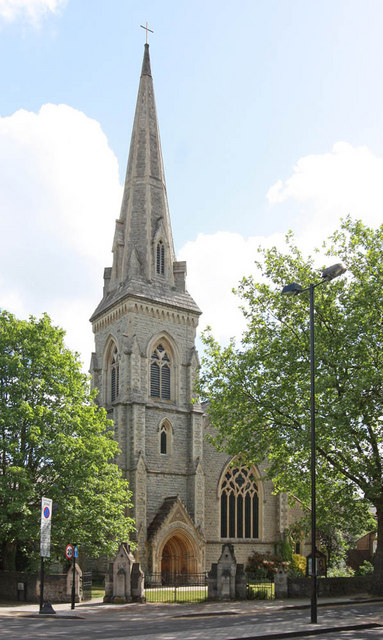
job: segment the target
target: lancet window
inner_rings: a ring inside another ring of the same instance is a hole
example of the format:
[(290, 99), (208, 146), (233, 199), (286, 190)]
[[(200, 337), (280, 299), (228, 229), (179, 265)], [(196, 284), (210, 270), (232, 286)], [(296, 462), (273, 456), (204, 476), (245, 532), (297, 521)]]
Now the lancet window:
[(161, 424), (160, 431), (160, 453), (163, 454), (168, 454), (170, 453), (170, 449), (171, 441), (170, 442), (171, 435), (170, 426), (167, 421), (165, 421)]
[(156, 273), (160, 275), (164, 275), (165, 269), (165, 250), (164, 245), (162, 240), (160, 240), (157, 245), (156, 252)]
[(258, 489), (254, 471), (244, 466), (229, 466), (226, 471), (221, 482), (220, 492), (221, 506), (221, 538), (229, 538), (250, 539), (259, 537), (259, 504)]
[(118, 351), (116, 347), (112, 351), (109, 370), (110, 386), (110, 398), (111, 402), (115, 401), (119, 393), (119, 370)]
[(159, 399), (170, 400), (171, 396), (171, 363), (170, 356), (161, 343), (160, 342), (154, 350), (151, 356), (150, 375), (150, 397)]

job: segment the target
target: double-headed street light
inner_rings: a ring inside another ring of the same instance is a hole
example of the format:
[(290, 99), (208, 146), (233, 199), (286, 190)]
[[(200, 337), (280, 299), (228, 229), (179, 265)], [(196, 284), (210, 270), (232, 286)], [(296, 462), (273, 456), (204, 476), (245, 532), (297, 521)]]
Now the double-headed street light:
[(309, 290), (310, 298), (310, 379), (311, 383), (310, 394), (311, 436), (311, 546), (312, 550), (311, 575), (312, 580), (311, 597), (311, 623), (317, 623), (317, 583), (316, 548), (316, 461), (315, 416), (315, 371), (314, 348), (314, 288), (343, 274), (346, 270), (343, 264), (337, 263), (325, 269), (322, 273), (322, 278), (319, 282), (310, 284), (309, 287), (303, 288), (299, 283), (293, 283), (285, 286), (282, 290), (282, 294), (293, 296)]

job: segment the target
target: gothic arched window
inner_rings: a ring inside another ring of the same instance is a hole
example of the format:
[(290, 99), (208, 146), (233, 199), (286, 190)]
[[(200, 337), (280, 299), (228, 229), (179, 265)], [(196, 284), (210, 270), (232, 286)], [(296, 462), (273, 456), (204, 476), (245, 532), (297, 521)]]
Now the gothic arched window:
[(165, 269), (165, 250), (164, 245), (162, 240), (160, 240), (157, 245), (156, 252), (156, 273), (162, 275), (164, 275)]
[(170, 454), (171, 436), (171, 432), (169, 423), (165, 420), (161, 425), (160, 430), (160, 454)]
[(155, 398), (170, 400), (171, 396), (171, 363), (170, 358), (167, 352), (164, 348), (162, 344), (158, 344), (151, 355), (150, 376), (150, 397)]
[(221, 504), (221, 538), (239, 538), (244, 539), (257, 538), (259, 534), (259, 509), (258, 490), (254, 472), (245, 466), (235, 467), (230, 466), (226, 471), (221, 482), (220, 492)]
[(119, 393), (119, 372), (118, 351), (116, 346), (113, 351), (111, 356), (109, 372), (110, 380), (110, 398), (111, 402), (115, 401)]

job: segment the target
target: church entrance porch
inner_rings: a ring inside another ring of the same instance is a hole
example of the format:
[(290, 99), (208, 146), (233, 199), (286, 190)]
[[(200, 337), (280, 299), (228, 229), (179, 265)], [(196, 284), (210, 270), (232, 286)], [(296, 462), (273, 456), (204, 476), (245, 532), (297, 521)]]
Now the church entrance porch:
[(184, 577), (195, 575), (204, 571), (205, 551), (205, 542), (200, 532), (195, 526), (179, 496), (166, 498), (149, 527), (148, 532), (147, 548), (149, 560), (148, 565), (149, 573), (156, 574), (162, 583), (174, 581), (175, 577), (181, 582)]
[(172, 536), (165, 544), (162, 551), (161, 564), (161, 574), (163, 584), (173, 582), (175, 577), (179, 577), (197, 573), (197, 559), (192, 545), (185, 535), (179, 533)]

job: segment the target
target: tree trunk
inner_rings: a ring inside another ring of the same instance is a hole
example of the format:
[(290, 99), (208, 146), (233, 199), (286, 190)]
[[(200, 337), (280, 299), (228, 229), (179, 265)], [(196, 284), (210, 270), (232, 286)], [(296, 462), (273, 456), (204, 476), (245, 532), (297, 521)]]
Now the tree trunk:
[(5, 542), (2, 546), (2, 570), (14, 571), (16, 567), (16, 543)]
[(373, 582), (371, 588), (371, 593), (375, 595), (383, 595), (383, 502), (375, 505), (377, 513), (377, 547), (374, 562), (374, 567)]

